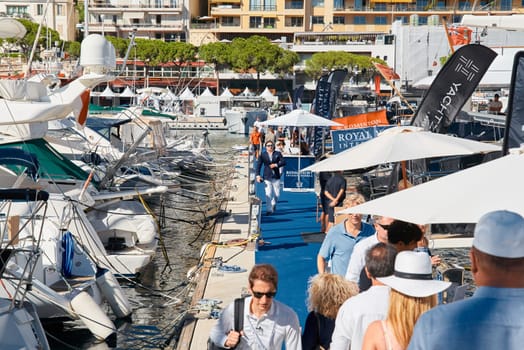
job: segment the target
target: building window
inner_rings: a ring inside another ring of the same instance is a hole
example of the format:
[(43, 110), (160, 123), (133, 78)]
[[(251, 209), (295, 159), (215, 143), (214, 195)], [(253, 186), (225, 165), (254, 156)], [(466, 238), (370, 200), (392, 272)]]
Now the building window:
[(459, 8), (462, 12), (463, 11), (471, 10), (471, 4), (469, 2), (465, 1), (461, 1), (460, 3), (459, 1)]
[(500, 9), (506, 11), (511, 10), (512, 8), (512, 1), (510, 0), (502, 0), (500, 3)]
[(42, 16), (44, 11), (43, 11), (44, 9), (43, 4), (37, 4), (37, 14), (38, 16)]
[(171, 0), (170, 3), (171, 7), (173, 8), (177, 8), (179, 7), (178, 2), (178, 0)]
[(57, 4), (56, 7), (56, 15), (59, 16), (63, 15), (63, 5), (59, 4)]
[(156, 15), (156, 23), (157, 25), (161, 25), (161, 20), (162, 16), (160, 15)]
[(139, 26), (138, 25), (140, 24), (140, 20), (136, 18), (133, 18), (132, 20), (132, 24), (135, 25)]
[(285, 9), (302, 9), (304, 8), (303, 1), (292, 1), (290, 2), (286, 2), (285, 5)]
[(334, 1), (333, 5), (334, 9), (343, 9), (345, 8), (344, 4), (344, 0), (334, 0)]
[(270, 28), (275, 28), (275, 18), (264, 18), (264, 27), (267, 28), (272, 29)]
[[(417, 0), (416, 3), (416, 10), (420, 11), (424, 11), (428, 6), (428, 0)], [(462, 9), (462, 7), (459, 8)]]
[(291, 17), (290, 20), (290, 26), (293, 27), (302, 27), (303, 25), (303, 18), (301, 17)]
[(427, 25), (428, 19), (428, 17), (424, 16), (419, 16), (419, 25)]
[(221, 25), (224, 26), (230, 26), (228, 27), (235, 26), (239, 26), (240, 20), (239, 22), (238, 18), (232, 17), (222, 17), (221, 20)]
[(312, 6), (315, 7), (324, 7), (324, 0), (313, 0), (312, 2)]
[(333, 19), (333, 23), (336, 24), (345, 24), (345, 17), (343, 16), (334, 16)]
[(376, 16), (374, 20), (375, 23), (373, 24), (378, 25), (382, 25), (387, 24), (387, 20), (386, 16)]
[(27, 6), (8, 6), (10, 5), (6, 6), (6, 11), (7, 15), (12, 16), (16, 15), (19, 16), (23, 16), (28, 13), (28, 11)]
[(354, 19), (354, 23), (355, 25), (359, 25), (366, 24), (366, 17), (364, 16), (355, 16)]
[(324, 17), (322, 16), (312, 16), (312, 24), (324, 24)]
[(251, 17), (250, 18), (250, 28), (261, 28), (262, 26), (262, 17), (258, 16), (253, 16)]
[(384, 3), (376, 3), (374, 7), (374, 10), (377, 11), (386, 11), (387, 9), (386, 4)]

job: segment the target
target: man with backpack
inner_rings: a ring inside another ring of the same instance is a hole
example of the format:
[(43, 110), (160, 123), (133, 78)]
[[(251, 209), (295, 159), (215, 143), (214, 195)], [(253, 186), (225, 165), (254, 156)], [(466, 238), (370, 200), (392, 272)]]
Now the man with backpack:
[[(284, 343), (287, 350), (301, 350), (301, 334), (299, 321), (295, 312), (283, 303), (273, 300), (277, 292), (278, 275), (274, 267), (269, 264), (260, 264), (254, 266), (249, 275), (249, 289), (251, 296), (245, 298), (242, 315), (243, 325), (239, 326), (235, 319), (235, 302), (224, 309), (218, 321), (211, 331), (210, 338), (215, 345), (228, 348), (243, 349), (281, 349)], [(235, 329), (236, 322), (239, 329)]]

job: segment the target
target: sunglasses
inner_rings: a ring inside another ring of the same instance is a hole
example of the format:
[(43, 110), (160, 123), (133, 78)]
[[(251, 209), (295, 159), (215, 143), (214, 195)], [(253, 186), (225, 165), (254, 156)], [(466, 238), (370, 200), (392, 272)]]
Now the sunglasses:
[(271, 144), (267, 144), (266, 147), (272, 147), (275, 145)]
[(276, 293), (277, 292), (269, 292), (265, 293), (261, 292), (252, 291), (253, 297), (254, 297), (258, 299), (263, 298), (261, 297), (266, 296), (267, 298), (271, 298), (275, 297)]
[(377, 226), (378, 224), (382, 229), (387, 230), (389, 230), (390, 226), (391, 225), (387, 225), (379, 224), (377, 222)]

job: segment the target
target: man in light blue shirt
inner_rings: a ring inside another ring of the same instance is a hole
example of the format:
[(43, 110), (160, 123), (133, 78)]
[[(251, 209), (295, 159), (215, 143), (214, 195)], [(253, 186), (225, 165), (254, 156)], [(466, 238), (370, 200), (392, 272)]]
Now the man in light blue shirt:
[(422, 315), (416, 325), (408, 349), (413, 350), (446, 349), (468, 350), (491, 349), (519, 350), (524, 348), (524, 218), (519, 214), (507, 211), (493, 211), (481, 217), (475, 228), (473, 244), (470, 253), (472, 274), (478, 288), (472, 297), (465, 300), (437, 307)]
[[(319, 273), (326, 273), (327, 261), (331, 261), (331, 273), (337, 274), (345, 276), (349, 261), (355, 244), (363, 239), (373, 235), (376, 232), (372, 225), (362, 222), (362, 214), (347, 214), (346, 218), (343, 222), (332, 227), (328, 232), (322, 244), (317, 257), (317, 268)], [(344, 208), (348, 208), (365, 202), (364, 196), (354, 193), (347, 196), (344, 202)]]

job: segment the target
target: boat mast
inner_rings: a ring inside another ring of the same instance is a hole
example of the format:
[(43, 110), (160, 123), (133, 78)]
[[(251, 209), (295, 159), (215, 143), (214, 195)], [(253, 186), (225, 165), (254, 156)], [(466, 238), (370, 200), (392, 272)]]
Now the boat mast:
[(88, 36), (89, 34), (89, 24), (88, 26), (89, 17), (88, 10), (89, 0), (84, 0), (84, 38)]

